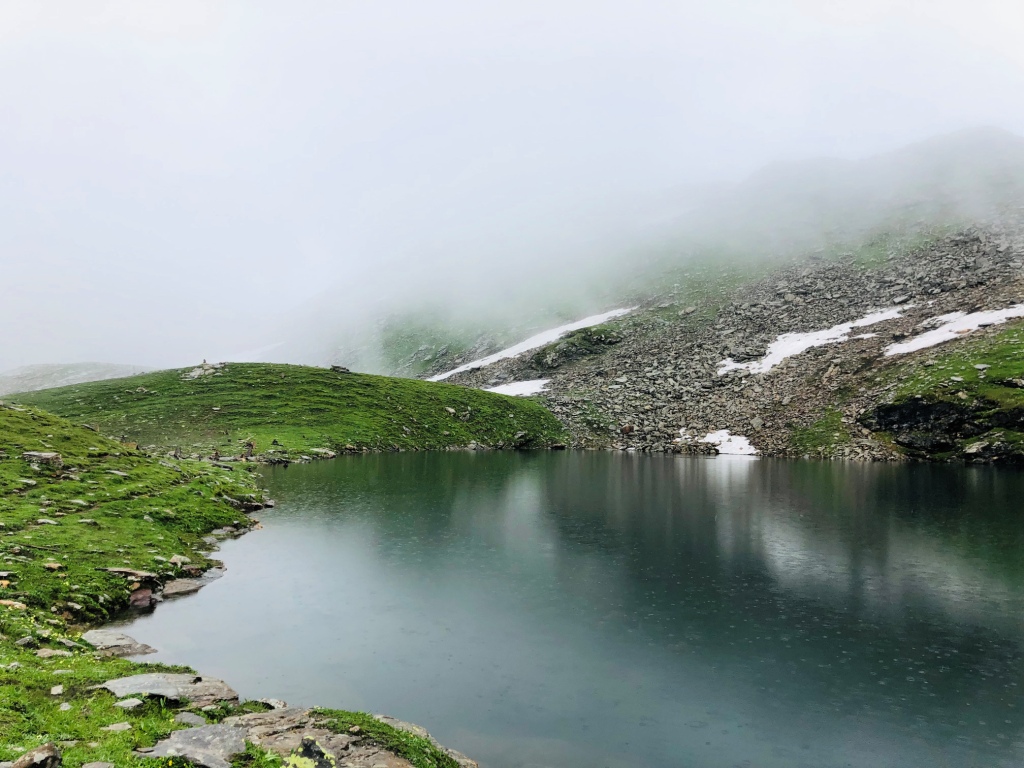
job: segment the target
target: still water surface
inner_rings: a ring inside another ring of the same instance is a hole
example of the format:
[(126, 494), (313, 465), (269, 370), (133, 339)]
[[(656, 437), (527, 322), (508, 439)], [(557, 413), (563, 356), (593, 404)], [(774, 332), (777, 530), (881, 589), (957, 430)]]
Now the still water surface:
[(162, 649), (156, 660), (186, 663), (229, 681), (245, 696), (382, 712), (425, 725), (442, 742), (477, 758), (487, 768), (765, 767), (1012, 766), (1024, 765), (1024, 474), (1005, 470), (576, 453), (368, 455), (266, 472), (278, 508), (260, 513), (265, 528), (222, 547), (229, 574), (194, 596), (166, 603), (131, 625), (130, 634)]

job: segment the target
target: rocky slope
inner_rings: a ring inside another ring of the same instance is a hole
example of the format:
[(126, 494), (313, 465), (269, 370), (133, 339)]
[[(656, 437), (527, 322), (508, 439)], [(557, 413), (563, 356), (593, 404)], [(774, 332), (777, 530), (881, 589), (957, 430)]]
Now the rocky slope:
[[(1023, 390), (1009, 383), (999, 394), (964, 391), (961, 375), (922, 383), (922, 391), (909, 391), (900, 385), (929, 363), (943, 371), (942, 357), (989, 344), (1014, 324), (986, 324), (942, 344), (903, 354), (885, 354), (892, 344), (919, 336), (949, 313), (1004, 309), (1024, 302), (1024, 228), (1015, 222), (970, 227), (904, 248), (890, 247), (865, 264), (847, 255), (834, 258), (812, 257), (789, 262), (756, 279), (694, 296), (684, 285), (652, 298), (633, 314), (586, 338), (564, 339), (544, 349), (452, 377), (449, 381), (479, 387), (540, 378), (551, 379), (542, 398), (571, 431), (575, 446), (648, 451), (714, 452), (715, 447), (701, 439), (723, 429), (747, 437), (760, 454), (770, 456), (816, 456), (897, 460), (907, 455), (975, 460), (1017, 460), (1016, 431), (1024, 429), (1016, 397)], [(786, 358), (770, 369), (765, 355), (782, 334), (827, 333), (847, 339), (815, 346)], [(1009, 354), (1004, 382), (1024, 378), (1024, 362), (1012, 358), (1019, 345), (1014, 337), (995, 344), (1000, 361)], [(1003, 446), (993, 452), (970, 447), (985, 434)], [(933, 409), (900, 406), (907, 401), (952, 404)], [(946, 411), (960, 413), (959, 420), (936, 415)], [(835, 327), (864, 320), (861, 326), (843, 329)], [(941, 425), (945, 436), (927, 439)], [(870, 315), (886, 310), (875, 323)]]

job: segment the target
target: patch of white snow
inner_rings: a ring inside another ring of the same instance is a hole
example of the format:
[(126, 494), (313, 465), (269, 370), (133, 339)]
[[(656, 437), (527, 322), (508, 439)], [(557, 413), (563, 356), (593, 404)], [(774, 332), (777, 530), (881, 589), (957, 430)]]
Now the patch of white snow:
[(511, 383), (485, 389), (485, 391), (506, 395), (519, 396), (526, 396), (541, 393), (545, 388), (551, 379), (539, 379)]
[(731, 370), (748, 370), (754, 373), (766, 373), (787, 358), (801, 353), (811, 348), (850, 340), (849, 332), (855, 328), (873, 325), (880, 322), (901, 317), (904, 309), (909, 307), (902, 307), (881, 310), (870, 314), (860, 319), (819, 331), (800, 333), (789, 333), (780, 335), (768, 348), (764, 357), (748, 363), (738, 363), (729, 358), (721, 362), (717, 371), (719, 375)]
[(737, 455), (752, 456), (758, 453), (746, 437), (737, 435), (732, 435), (729, 430), (720, 430), (706, 435), (700, 442), (708, 443), (717, 446), (719, 454), (728, 455)]
[(934, 346), (963, 336), (983, 326), (1001, 324), (1012, 318), (1024, 317), (1024, 304), (1020, 304), (1001, 310), (992, 310), (970, 313), (956, 312), (938, 316), (921, 325), (925, 327), (939, 326), (906, 341), (889, 345), (884, 352), (886, 356), (903, 354)]
[(557, 340), (567, 333), (600, 324), (633, 311), (637, 307), (630, 307), (613, 310), (605, 313), (588, 317), (581, 320), (551, 329), (535, 335), (517, 344), (488, 356), (462, 365), (452, 370), (429, 378), (428, 381), (441, 381), (459, 373), (487, 366), (491, 364), (547, 345)]

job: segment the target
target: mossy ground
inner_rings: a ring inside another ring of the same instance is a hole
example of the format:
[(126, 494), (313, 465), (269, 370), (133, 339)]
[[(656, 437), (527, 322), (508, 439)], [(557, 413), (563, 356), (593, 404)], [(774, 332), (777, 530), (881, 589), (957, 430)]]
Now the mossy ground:
[(851, 442), (850, 431), (842, 421), (842, 412), (830, 408), (822, 417), (808, 427), (790, 427), (790, 444), (793, 450), (801, 455), (816, 457), (829, 455), (837, 446)]
[[(85, 647), (64, 644), (78, 642), (80, 629), (113, 616), (128, 605), (132, 582), (101, 568), (127, 567), (156, 573), (163, 580), (182, 575), (181, 568), (168, 562), (175, 553), (190, 558), (189, 566), (202, 568), (212, 563), (199, 552), (202, 535), (217, 527), (250, 523), (228, 500), (259, 494), (254, 478), (244, 471), (230, 472), (200, 462), (161, 462), (58, 417), (32, 409), (0, 408), (0, 572), (0, 643), (0, 760), (13, 760), (24, 751), (49, 741), (62, 742), (65, 764), (73, 766), (92, 761), (112, 762), (119, 767), (154, 763), (131, 753), (135, 748), (149, 746), (175, 728), (172, 710), (153, 700), (130, 712), (115, 707), (113, 695), (89, 688), (110, 678), (168, 668), (97, 657)], [(59, 466), (22, 459), (24, 451), (58, 452), (63, 460)], [(133, 728), (121, 733), (100, 730), (109, 724), (128, 721)], [(40, 658), (36, 653), (43, 648), (71, 655)], [(25, 646), (15, 644), (21, 638), (31, 638)], [(59, 695), (50, 692), (56, 686), (64, 686)]]
[(95, 425), (103, 434), (123, 435), (139, 444), (169, 450), (180, 447), (186, 453), (237, 455), (243, 452), (245, 443), (252, 442), (258, 454), (293, 458), (317, 450), (387, 450), (442, 449), (475, 443), (496, 447), (538, 448), (562, 440), (562, 426), (537, 402), (446, 384), (333, 371), (305, 366), (231, 363), (208, 374), (190, 379), (188, 368), (17, 395), (10, 399), (40, 407), (81, 423)]
[(969, 415), (973, 424), (980, 425), (971, 436), (957, 439), (939, 451), (929, 452), (928, 458), (940, 460), (984, 458), (994, 451), (1003, 459), (1020, 460), (1024, 453), (1024, 323), (1016, 322), (983, 336), (962, 340), (951, 351), (935, 348), (930, 359), (920, 360), (927, 351), (888, 370), (883, 379), (893, 387), (892, 402), (896, 407), (915, 403), (927, 407), (956, 407)]
[[(191, 672), (186, 668), (99, 657), (80, 640), (81, 631), (126, 608), (133, 583), (101, 568), (127, 567), (156, 573), (161, 580), (182, 576), (182, 569), (167, 562), (176, 553), (190, 558), (189, 568), (210, 566), (201, 536), (220, 526), (250, 524), (231, 502), (259, 494), (254, 478), (240, 466), (233, 473), (204, 462), (157, 460), (59, 417), (33, 409), (0, 406), (0, 571), (0, 699), (0, 761), (13, 760), (26, 751), (51, 741), (58, 743), (67, 767), (100, 760), (121, 767), (184, 768), (184, 760), (154, 760), (135, 754), (135, 749), (151, 746), (181, 726), (172, 720), (178, 709), (155, 698), (130, 711), (116, 707), (114, 695), (92, 687), (113, 678), (153, 671)], [(416, 766), (449, 766), (430, 742), (374, 721), (373, 739), (405, 749)], [(237, 768), (277, 768), (282, 760), (252, 745), (234, 761)], [(210, 722), (265, 706), (251, 701), (202, 713)], [(61, 466), (23, 460), (24, 451), (60, 452)], [(102, 728), (127, 721), (131, 730), (113, 733)], [(371, 716), (358, 713), (338, 713), (361, 724)], [(58, 652), (47, 659), (37, 655), (39, 650)]]

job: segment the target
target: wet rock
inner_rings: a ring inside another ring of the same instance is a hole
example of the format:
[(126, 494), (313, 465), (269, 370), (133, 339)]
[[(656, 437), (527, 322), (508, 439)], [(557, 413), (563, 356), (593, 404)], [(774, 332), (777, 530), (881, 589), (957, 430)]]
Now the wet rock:
[(147, 757), (183, 757), (197, 766), (208, 768), (231, 768), (231, 758), (245, 750), (244, 732), (240, 729), (222, 723), (175, 731), (166, 739), (156, 744), (152, 752), (148, 753)]
[(238, 694), (221, 680), (188, 674), (158, 673), (148, 673), (107, 681), (100, 686), (120, 698), (132, 695), (154, 696), (176, 701), (187, 701), (198, 707), (210, 706), (222, 702), (237, 702)]
[(169, 582), (165, 585), (162, 592), (162, 596), (166, 598), (175, 597), (194, 593), (200, 590), (203, 586), (202, 582), (192, 579), (177, 579)]
[(147, 645), (139, 643), (128, 635), (110, 630), (95, 629), (82, 634), (82, 639), (97, 650), (102, 656), (128, 656), (154, 653), (155, 649)]
[(298, 749), (286, 759), (284, 765), (288, 768), (335, 768), (337, 764), (337, 758), (323, 749), (315, 740), (309, 737), (304, 737)]

